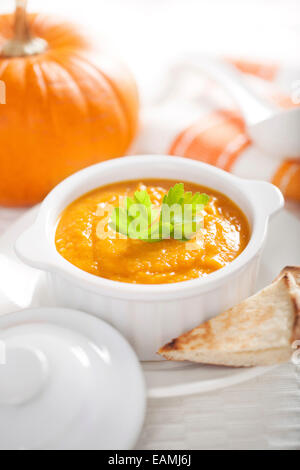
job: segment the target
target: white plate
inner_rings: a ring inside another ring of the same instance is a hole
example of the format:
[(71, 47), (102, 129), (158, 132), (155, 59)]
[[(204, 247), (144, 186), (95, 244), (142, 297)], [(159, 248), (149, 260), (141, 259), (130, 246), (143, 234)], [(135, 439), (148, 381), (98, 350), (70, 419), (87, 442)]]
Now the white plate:
[[(37, 212), (37, 208), (33, 208), (21, 217), (0, 239), (0, 314), (12, 312), (23, 308), (45, 306), (54, 306), (55, 302), (48, 287), (46, 274), (26, 266), (16, 258), (13, 247), (16, 239), (33, 221)], [(148, 390), (148, 397), (155, 398), (186, 395), (214, 390), (242, 382), (265, 373), (271, 368), (259, 368), (241, 369), (207, 366), (182, 363), (153, 362), (143, 364)], [(293, 216), (286, 211), (282, 212), (274, 217), (270, 224), (268, 237), (259, 274), (257, 288), (261, 288), (271, 281), (285, 265), (300, 265), (300, 251), (299, 247), (300, 233), (300, 222)]]

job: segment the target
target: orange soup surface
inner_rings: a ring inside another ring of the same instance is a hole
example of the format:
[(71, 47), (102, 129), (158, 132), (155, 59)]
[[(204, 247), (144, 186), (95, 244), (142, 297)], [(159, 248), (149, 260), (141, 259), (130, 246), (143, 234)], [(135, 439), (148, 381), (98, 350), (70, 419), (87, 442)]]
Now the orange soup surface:
[(185, 191), (204, 192), (210, 196), (209, 204), (203, 209), (203, 228), (200, 229), (202, 235), (185, 242), (172, 239), (157, 241), (153, 243), (120, 236), (109, 227), (109, 216), (113, 207), (118, 207), (125, 196), (133, 197), (136, 190), (147, 190), (154, 206), (159, 207), (165, 194), (177, 182), (168, 180), (144, 180), (143, 182), (131, 181), (113, 184), (101, 187), (79, 198), (66, 208), (59, 221), (56, 233), (56, 247), (59, 253), (72, 264), (89, 273), (112, 280), (130, 283), (145, 284), (160, 284), (184, 281), (206, 276), (233, 261), (245, 248), (249, 241), (250, 233), (248, 222), (242, 211), (226, 196), (209, 188), (189, 183), (184, 183)]

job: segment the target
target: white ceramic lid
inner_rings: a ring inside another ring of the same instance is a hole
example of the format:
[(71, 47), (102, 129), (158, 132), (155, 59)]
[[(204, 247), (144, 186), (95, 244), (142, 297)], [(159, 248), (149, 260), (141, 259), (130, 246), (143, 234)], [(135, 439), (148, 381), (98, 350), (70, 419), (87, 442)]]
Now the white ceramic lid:
[(0, 449), (6, 450), (31, 449), (130, 449), (134, 446), (141, 430), (144, 418), (146, 397), (144, 380), (140, 365), (132, 349), (124, 338), (108, 324), (92, 316), (82, 312), (58, 308), (42, 308), (17, 312), (0, 318)]

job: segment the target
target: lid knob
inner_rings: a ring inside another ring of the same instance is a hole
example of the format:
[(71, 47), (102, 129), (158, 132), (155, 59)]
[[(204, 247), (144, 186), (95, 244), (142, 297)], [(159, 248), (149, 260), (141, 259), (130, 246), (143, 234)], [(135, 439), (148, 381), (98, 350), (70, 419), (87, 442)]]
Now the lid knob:
[(40, 393), (45, 385), (48, 374), (48, 364), (47, 359), (43, 352), (37, 349), (33, 349), (25, 347), (8, 347), (3, 349), (4, 353), (0, 365), (0, 405), (21, 405), (29, 401)]

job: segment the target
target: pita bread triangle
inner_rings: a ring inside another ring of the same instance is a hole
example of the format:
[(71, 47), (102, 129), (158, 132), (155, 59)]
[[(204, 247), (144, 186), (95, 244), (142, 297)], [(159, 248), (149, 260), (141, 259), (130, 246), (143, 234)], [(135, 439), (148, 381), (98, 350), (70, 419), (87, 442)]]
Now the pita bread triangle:
[(285, 267), (273, 283), (234, 307), (175, 339), (161, 348), (157, 353), (169, 360), (180, 361), (187, 361), (236, 367), (265, 366), (284, 362), (289, 360), (293, 351), (291, 346), (294, 340), (300, 339), (300, 267)]

